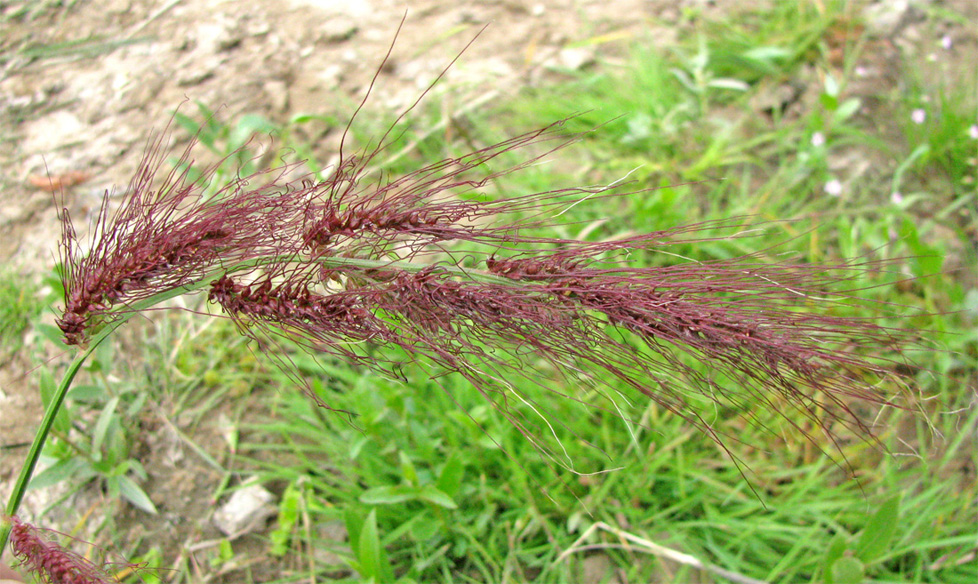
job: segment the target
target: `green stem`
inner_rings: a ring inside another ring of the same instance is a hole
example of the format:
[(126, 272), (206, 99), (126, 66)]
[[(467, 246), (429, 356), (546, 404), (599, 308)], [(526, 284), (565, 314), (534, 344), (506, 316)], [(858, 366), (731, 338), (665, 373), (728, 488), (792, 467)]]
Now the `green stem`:
[[(76, 356), (69, 366), (56, 391), (46, 408), (43, 418), (35, 436), (5, 509), (5, 516), (10, 517), (16, 515), (54, 422), (59, 413), (74, 379), (84, 362), (105, 339), (132, 316), (160, 302), (183, 294), (193, 289), (201, 288), (210, 282), (199, 282), (192, 287), (170, 290), (136, 303), (124, 313), (116, 314), (117, 318), (106, 325), (92, 337), (88, 347)], [(6, 548), (12, 526), (9, 521), (3, 521), (0, 525), (0, 556)]]
[[(32, 443), (26, 459), (6, 507), (5, 512), (7, 516), (13, 516), (17, 513), (53, 424), (61, 408), (75, 376), (85, 361), (97, 347), (107, 336), (100, 334), (85, 351), (77, 355), (68, 368), (48, 406)], [(5, 549), (11, 528), (10, 522), (5, 522), (0, 528), (0, 554)]]

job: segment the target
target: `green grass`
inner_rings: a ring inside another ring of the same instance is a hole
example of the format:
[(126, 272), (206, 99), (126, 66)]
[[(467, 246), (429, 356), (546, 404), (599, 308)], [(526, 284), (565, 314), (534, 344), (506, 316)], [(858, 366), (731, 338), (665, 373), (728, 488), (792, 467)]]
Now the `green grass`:
[(23, 347), (23, 334), (30, 327), (31, 323), (42, 311), (45, 305), (43, 299), (39, 298), (40, 289), (36, 282), (12, 267), (5, 267), (0, 270), (0, 357), (7, 357)]
[[(733, 571), (773, 582), (825, 581), (834, 568), (839, 583), (860, 574), (877, 581), (970, 582), (978, 575), (972, 561), (975, 485), (956, 469), (974, 463), (973, 443), (959, 429), (972, 427), (975, 355), (974, 311), (923, 319), (942, 350), (919, 354), (921, 370), (919, 391), (934, 398), (928, 425), (906, 413), (887, 414), (881, 441), (895, 456), (858, 440), (834, 448), (723, 421), (719, 426), (754, 446), (728, 445), (743, 465), (737, 466), (715, 443), (660, 408), (632, 398), (623, 416), (545, 395), (538, 396), (575, 470), (603, 474), (576, 474), (546, 459), (474, 390), (450, 378), (431, 380), (423, 369), (405, 369), (405, 381), (394, 382), (335, 363), (305, 369), (331, 407), (360, 413), (354, 420), (319, 410), (297, 392), (277, 394), (270, 420), (247, 427), (243, 450), (275, 453), (275, 463), (260, 463), (267, 481), (283, 481), (301, 491), (310, 513), (320, 521), (343, 519), (352, 532), (375, 521), (381, 556), (360, 537), (354, 545), (331, 544), (362, 575), (418, 581), (579, 581), (585, 552), (557, 559), (591, 523), (601, 521)], [(830, 12), (811, 18), (784, 6), (772, 17), (754, 18), (711, 33), (711, 40), (663, 53), (639, 43), (629, 64), (582, 73), (565, 85), (539, 88), (474, 122), (486, 142), (541, 122), (573, 116), (571, 129), (588, 132), (583, 142), (555, 157), (555, 163), (512, 176), (501, 187), (508, 192), (531, 192), (563, 184), (606, 183), (628, 175), (630, 189), (658, 189), (620, 198), (617, 207), (576, 206), (563, 236), (602, 220), (587, 236), (598, 238), (747, 214), (778, 221), (759, 238), (676, 248), (675, 253), (706, 260), (769, 248), (815, 262), (863, 256), (883, 258), (909, 257), (898, 268), (921, 281), (905, 287), (880, 278), (866, 297), (937, 312), (959, 311), (974, 294), (967, 277), (935, 278), (953, 253), (971, 254), (959, 211), (974, 199), (965, 177), (975, 175), (964, 154), (975, 149), (967, 134), (975, 95), (939, 101), (943, 114), (935, 125), (897, 124), (905, 143), (891, 144), (860, 111), (863, 98), (846, 95), (847, 71), (833, 71), (807, 111), (766, 121), (751, 109), (751, 97), (767, 83), (792, 77), (803, 64), (825, 65), (822, 35), (844, 17)], [(587, 542), (613, 544), (602, 552), (629, 581), (686, 580), (692, 574), (622, 545), (616, 538), (596, 536)], [(846, 180), (840, 197), (827, 195), (823, 187), (836, 176), (829, 160), (846, 150), (885, 164), (880, 171)], [(446, 154), (460, 147), (432, 140), (423, 142), (428, 152)], [(295, 551), (321, 544), (294, 529)], [(921, 190), (902, 192), (903, 202), (893, 203), (892, 191), (912, 182)], [(912, 111), (895, 98), (892, 107), (909, 121)], [(871, 554), (865, 548), (875, 538), (890, 544)], [(855, 567), (837, 559), (854, 554), (865, 561)], [(950, 241), (936, 236), (949, 228), (958, 236)], [(670, 258), (648, 257), (638, 261), (662, 264)], [(560, 387), (573, 396), (582, 388)]]
[[(626, 176), (634, 193), (607, 204), (574, 206), (558, 235), (597, 239), (743, 215), (772, 223), (756, 237), (677, 246), (669, 251), (701, 260), (728, 258), (758, 250), (791, 255), (799, 262), (900, 258), (893, 274), (867, 280), (863, 298), (891, 303), (896, 314), (922, 309), (937, 315), (891, 321), (923, 329), (937, 348), (915, 354), (924, 417), (894, 410), (880, 413), (880, 446), (856, 439), (811, 444), (794, 433), (766, 433), (733, 417), (718, 419), (718, 428), (741, 441), (725, 444), (738, 461), (683, 420), (623, 389), (613, 405), (585, 386), (560, 385), (538, 373), (554, 391), (581, 398), (582, 404), (530, 386), (525, 392), (545, 407), (552, 429), (539, 425), (540, 436), (566, 450), (566, 460), (548, 460), (478, 392), (460, 380), (407, 365), (394, 381), (330, 359), (316, 361), (298, 351), (288, 357), (329, 407), (357, 413), (354, 418), (317, 407), (283, 375), (262, 368), (225, 322), (206, 330), (169, 321), (147, 351), (158, 351), (155, 384), (162, 416), (190, 416), (194, 427), (222, 404), (234, 403), (238, 473), (254, 470), (283, 497), (268, 553), (297, 559), (279, 581), (318, 580), (430, 582), (580, 582), (585, 558), (603, 554), (610, 562), (605, 581), (689, 581), (694, 573), (605, 532), (582, 543), (601, 546), (565, 554), (596, 521), (737, 573), (772, 582), (861, 581), (974, 583), (975, 451), (973, 439), (978, 303), (973, 274), (976, 140), (969, 137), (976, 104), (974, 83), (935, 89), (912, 79), (895, 95), (874, 96), (873, 116), (863, 113), (867, 97), (847, 94), (860, 42), (852, 40), (846, 66), (828, 64), (827, 34), (849, 22), (844, 4), (828, 2), (822, 11), (813, 4), (782, 3), (774, 12), (710, 24), (675, 50), (662, 50), (639, 38), (628, 63), (580, 73), (561, 85), (537, 88), (492, 111), (472, 114), (465, 144), (422, 130), (440, 119), (423, 110), (389, 151), (414, 146), (387, 168), (394, 173), (570, 116), (569, 129), (587, 132), (583, 140), (542, 164), (500, 181), (500, 192), (520, 194), (579, 184), (606, 184)], [(758, 92), (799, 75), (805, 65), (826, 71), (801, 111), (765, 114), (753, 107)], [(304, 124), (326, 118), (299, 117), (283, 133), (285, 143), (304, 153), (312, 148), (292, 143)], [(349, 538), (337, 542), (317, 530), (332, 521), (345, 525)], [(215, 153), (234, 131), (207, 122)], [(870, 161), (870, 171), (848, 176), (837, 160)], [(670, 263), (669, 256), (648, 254), (631, 258), (641, 266)], [(923, 125), (911, 118), (926, 94), (932, 107)], [(833, 179), (842, 183), (838, 197), (824, 191)], [(871, 314), (857, 306), (839, 314), (852, 317)], [(262, 406), (248, 414), (239, 402), (246, 399)], [(328, 548), (337, 554), (328, 561), (312, 550)], [(818, 435), (808, 419), (791, 420)], [(774, 412), (759, 412), (763, 422), (775, 420)], [(875, 119), (894, 120), (882, 129)], [(872, 550), (871, 540), (889, 544)]]
[[(898, 413), (887, 418), (881, 441), (893, 452), (906, 452), (910, 444), (920, 456), (894, 457), (858, 441), (822, 453), (796, 436), (774, 436), (720, 423), (759, 448), (732, 447), (745, 466), (737, 467), (714, 443), (656, 407), (633, 403), (635, 425), (603, 410), (581, 411), (568, 401), (539, 397), (552, 408), (548, 415), (576, 470), (620, 469), (583, 477), (549, 463), (470, 388), (446, 379), (431, 383), (420, 369), (400, 384), (333, 366), (323, 381), (332, 406), (361, 413), (352, 426), (341, 416), (323, 414), (291, 393), (279, 395), (282, 423), (270, 421), (251, 429), (262, 442), (277, 432), (288, 464), (264, 466), (268, 477), (304, 485), (307, 498), (329, 502), (322, 517), (373, 515), (394, 576), (417, 581), (578, 581), (583, 555), (557, 560), (588, 524), (600, 520), (734, 571), (773, 582), (824, 581), (834, 559), (881, 535), (870, 518), (894, 525), (889, 546), (863, 563), (866, 576), (879, 581), (968, 582), (978, 573), (965, 559), (972, 547), (975, 487), (955, 467), (974, 463), (973, 444), (956, 429), (973, 425), (975, 413), (946, 414), (971, 402), (975, 358), (972, 313), (929, 319), (935, 339), (951, 352), (920, 355), (922, 369), (935, 368), (942, 376), (920, 375), (920, 391), (938, 398), (932, 427)], [(751, 108), (751, 96), (765, 84), (794, 75), (803, 63), (824, 64), (821, 35), (843, 18), (839, 13), (810, 18), (787, 7), (712, 36), (671, 53), (638, 46), (628, 65), (580, 74), (565, 86), (541, 88), (478, 121), (490, 137), (535, 123), (577, 115), (571, 126), (588, 133), (582, 145), (560, 155), (576, 162), (571, 169), (560, 162), (513, 177), (504, 189), (523, 193), (563, 184), (610, 181), (628, 174), (633, 189), (665, 188), (622, 198), (618, 209), (578, 207), (567, 222), (585, 225), (607, 218), (590, 236), (597, 238), (743, 214), (792, 222), (775, 225), (760, 239), (692, 246), (675, 252), (701, 259), (721, 258), (775, 245), (807, 262), (856, 257), (916, 257), (902, 264), (907, 274), (924, 279), (908, 289), (882, 281), (873, 298), (939, 312), (961, 309), (967, 297), (968, 279), (925, 278), (942, 270), (952, 249), (968, 255), (966, 228), (955, 213), (975, 197), (964, 176), (975, 175), (964, 154), (976, 150), (967, 133), (975, 102), (973, 94), (952, 101), (940, 94), (941, 116), (932, 125), (901, 124), (905, 144), (890, 144), (860, 113), (861, 97), (846, 96), (847, 71), (831, 72), (812, 107), (794, 117), (764, 121)], [(854, 176), (837, 198), (823, 192), (834, 176), (829, 160), (848, 149), (870, 160), (892, 161), (877, 175)], [(650, 556), (614, 548), (604, 552), (631, 582), (662, 579), (664, 567)], [(921, 195), (894, 205), (891, 192), (907, 180), (920, 181)], [(425, 489), (448, 482), (448, 500), (421, 497)], [(361, 548), (345, 549), (350, 563), (364, 562)], [(894, 109), (908, 121), (911, 113), (897, 98)], [(959, 239), (948, 241), (935, 236), (951, 228)], [(837, 582), (848, 576), (838, 564)], [(436, 152), (452, 146), (429, 145)], [(846, 462), (857, 478), (846, 476)]]

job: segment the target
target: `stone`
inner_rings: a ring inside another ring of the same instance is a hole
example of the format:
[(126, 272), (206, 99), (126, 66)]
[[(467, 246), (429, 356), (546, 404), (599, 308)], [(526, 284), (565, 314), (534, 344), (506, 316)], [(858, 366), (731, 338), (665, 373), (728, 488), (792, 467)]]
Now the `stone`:
[(265, 521), (276, 513), (276, 508), (271, 504), (275, 499), (273, 494), (257, 483), (253, 483), (236, 490), (227, 501), (215, 512), (212, 522), (224, 535), (236, 537), (261, 529)]

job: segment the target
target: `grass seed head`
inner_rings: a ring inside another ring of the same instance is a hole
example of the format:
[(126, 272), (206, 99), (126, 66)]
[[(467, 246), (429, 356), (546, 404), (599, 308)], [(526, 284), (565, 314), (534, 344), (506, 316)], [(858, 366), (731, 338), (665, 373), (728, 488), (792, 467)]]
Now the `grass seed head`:
[(40, 529), (15, 517), (3, 517), (12, 524), (9, 538), (10, 548), (15, 558), (20, 561), (22, 566), (42, 582), (49, 584), (107, 584), (119, 582), (99, 565), (48, 539)]
[[(68, 212), (62, 213), (66, 309), (58, 322), (69, 344), (81, 344), (97, 328), (154, 295), (191, 286), (201, 289), (270, 354), (284, 337), (312, 352), (338, 354), (367, 367), (387, 371), (400, 364), (363, 349), (367, 344), (402, 348), (407, 358), (468, 379), (490, 397), (516, 392), (521, 379), (534, 383), (524, 364), (531, 355), (549, 372), (598, 386), (624, 384), (716, 436), (715, 429), (689, 406), (689, 393), (744, 410), (742, 416), (757, 418), (747, 404), (749, 396), (773, 411), (798, 410), (823, 429), (840, 420), (864, 437), (872, 430), (849, 408), (850, 397), (890, 404), (873, 386), (895, 370), (880, 354), (897, 353), (914, 335), (864, 319), (836, 316), (835, 304), (856, 301), (844, 286), (868, 272), (886, 269), (884, 264), (816, 266), (766, 262), (753, 255), (708, 263), (684, 260), (660, 267), (630, 267), (629, 257), (666, 250), (671, 245), (743, 235), (743, 219), (689, 225), (599, 243), (538, 235), (572, 206), (619, 196), (611, 187), (562, 189), (496, 200), (480, 194), (493, 180), (524, 168), (572, 141), (558, 123), (394, 178), (371, 172), (371, 163), (386, 150), (389, 131), (373, 146), (351, 155), (344, 150), (328, 179), (297, 178), (288, 166), (234, 179), (214, 198), (204, 198), (202, 181), (173, 170), (154, 188), (162, 169), (162, 137), (153, 142), (118, 211), (109, 213), (107, 201), (95, 224), (91, 252), (82, 256)], [(532, 148), (522, 161), (489, 170), (489, 165)], [(182, 159), (192, 160), (192, 144)], [(288, 357), (272, 355), (288, 367)]]

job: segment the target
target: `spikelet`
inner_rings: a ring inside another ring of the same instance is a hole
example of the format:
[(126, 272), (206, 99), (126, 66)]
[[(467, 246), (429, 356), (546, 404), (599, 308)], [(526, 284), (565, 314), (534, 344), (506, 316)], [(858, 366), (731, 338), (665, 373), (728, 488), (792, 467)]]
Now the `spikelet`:
[(42, 530), (15, 517), (3, 517), (3, 521), (9, 521), (12, 526), (9, 538), (10, 548), (13, 554), (29, 572), (33, 574), (42, 582), (49, 584), (107, 584), (119, 582), (101, 567), (60, 545), (49, 540), (42, 534)]

